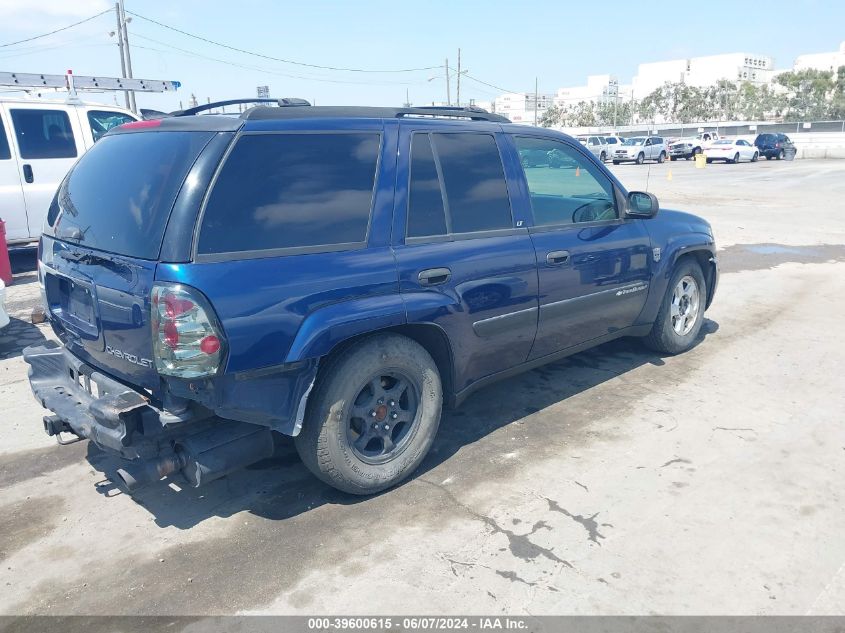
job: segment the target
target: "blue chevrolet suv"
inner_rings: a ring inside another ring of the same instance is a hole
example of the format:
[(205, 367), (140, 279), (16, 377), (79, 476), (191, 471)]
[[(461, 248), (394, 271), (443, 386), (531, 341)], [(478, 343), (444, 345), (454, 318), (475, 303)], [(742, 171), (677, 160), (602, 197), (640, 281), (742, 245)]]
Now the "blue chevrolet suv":
[(473, 108), (312, 107), (303, 102), (282, 100), (279, 107), (255, 106), (239, 116), (197, 115), (198, 108), (156, 120), (130, 123), (110, 131), (71, 169), (52, 202), (39, 249), (39, 275), (48, 320), (60, 341), (24, 350), (33, 393), (47, 410), (43, 428), (62, 443), (85, 438), (125, 461), (116, 478), (129, 489), (178, 473), (197, 486), (271, 455), (274, 431), (294, 437), (301, 459), (318, 478), (347, 493), (371, 494), (396, 484), (415, 470), (433, 444), (444, 403), (455, 407), (481, 386), (622, 336), (638, 336), (660, 353), (682, 353), (695, 343), (719, 278), (710, 224), (691, 214), (662, 210), (651, 193), (628, 192), (591, 153), (566, 134), (510, 123), (506, 118)]

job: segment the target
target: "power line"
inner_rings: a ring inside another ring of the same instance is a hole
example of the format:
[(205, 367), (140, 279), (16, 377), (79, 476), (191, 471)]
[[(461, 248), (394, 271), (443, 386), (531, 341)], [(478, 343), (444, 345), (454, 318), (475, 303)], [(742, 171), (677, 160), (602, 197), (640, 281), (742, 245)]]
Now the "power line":
[(112, 9), (108, 9), (77, 22), (46, 33), (10, 43), (0, 44), (0, 48), (3, 48), (47, 37), (80, 25), (90, 21), (112, 11)]
[[(208, 60), (225, 65), (289, 78), (326, 83), (354, 85), (419, 85), (424, 82), (411, 82), (389, 81), (376, 82), (339, 80), (290, 74), (276, 71), (256, 66), (242, 64), (202, 54), (186, 49), (140, 34), (133, 30), (132, 36), (170, 48), (189, 56)], [(167, 54), (171, 52), (147, 46), (136, 44), (132, 47)]]
[(441, 66), (432, 66), (415, 68), (399, 69), (367, 69), (329, 66), (320, 65), (280, 58), (275, 57), (243, 49), (229, 45), (176, 28), (131, 11), (125, 11), (133, 16), (189, 37), (237, 52), (258, 57), (277, 62), (324, 70), (337, 71), (367, 73), (406, 73), (437, 69)]
[(520, 91), (511, 90), (489, 83), (476, 78), (464, 72), (463, 76), (473, 81), (506, 93), (520, 93)]

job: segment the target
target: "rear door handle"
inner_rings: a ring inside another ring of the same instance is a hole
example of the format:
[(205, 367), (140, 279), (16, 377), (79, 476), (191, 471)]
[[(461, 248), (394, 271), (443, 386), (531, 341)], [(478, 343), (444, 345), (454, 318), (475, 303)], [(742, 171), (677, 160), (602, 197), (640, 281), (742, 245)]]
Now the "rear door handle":
[(438, 285), (446, 283), (451, 277), (451, 272), (449, 268), (442, 267), (423, 270), (419, 272), (418, 277), (419, 282), (421, 285), (428, 286)]
[(560, 265), (568, 263), (570, 256), (569, 251), (552, 251), (547, 254), (546, 259), (547, 263), (551, 265)]
[(26, 183), (34, 183), (34, 176), (31, 164), (23, 164), (23, 172), (24, 178)]

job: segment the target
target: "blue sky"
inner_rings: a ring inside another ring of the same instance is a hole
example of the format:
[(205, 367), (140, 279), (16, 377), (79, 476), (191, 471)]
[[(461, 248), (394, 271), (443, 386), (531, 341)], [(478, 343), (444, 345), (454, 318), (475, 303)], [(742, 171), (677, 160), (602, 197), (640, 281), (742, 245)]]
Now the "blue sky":
[[(538, 76), (541, 93), (584, 83), (588, 74), (612, 73), (627, 83), (636, 72), (637, 63), (732, 52), (747, 52), (774, 56), (776, 68), (788, 68), (799, 53), (834, 51), (845, 38), (845, 2), (735, 2), (715, 1), (637, 2), (613, 0), (602, 2), (464, 0), (412, 2), (384, 0), (286, 2), (266, 0), (213, 1), (209, 0), (126, 0), (126, 10), (212, 40), (272, 57), (317, 65), (370, 70), (441, 68), (394, 73), (330, 71), (254, 57), (194, 39), (136, 17), (129, 26), (135, 77), (181, 80), (183, 88), (173, 95), (138, 95), (139, 106), (173, 110), (195, 94), (200, 101), (254, 96), (256, 85), (270, 85), (272, 96), (299, 96), (320, 104), (397, 105), (405, 101), (406, 89), (414, 105), (445, 100), (444, 59), (456, 66), (458, 48), (462, 48), (462, 64), (471, 77), (513, 91), (532, 90)], [(12, 46), (0, 46), (0, 71), (62, 73), (70, 67), (79, 75), (118, 76), (120, 69), (116, 40), (108, 34), (116, 28), (113, 11), (82, 25), (45, 38)], [(47, 32), (113, 7), (109, 0), (0, 0), (0, 45)], [(462, 99), (489, 100), (500, 91), (467, 78), (462, 83)], [(112, 101), (112, 95), (98, 95), (92, 100)]]

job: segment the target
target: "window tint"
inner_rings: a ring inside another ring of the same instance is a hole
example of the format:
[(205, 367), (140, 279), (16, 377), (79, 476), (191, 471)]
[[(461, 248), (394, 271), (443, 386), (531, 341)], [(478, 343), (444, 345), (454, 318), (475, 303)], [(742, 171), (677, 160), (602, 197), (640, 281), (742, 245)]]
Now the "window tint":
[(406, 233), (409, 237), (444, 235), (447, 231), (446, 218), (441, 189), (429, 136), (424, 134), (417, 134), (413, 136), (411, 151), (411, 170), (409, 192), (408, 225)]
[(432, 134), (436, 155), (441, 167), (451, 229), (452, 233), (461, 233), (509, 228), (513, 226), (510, 206), (502, 163), (494, 137), (488, 134), (457, 133), (453, 134)]
[(224, 165), (208, 201), (199, 240), (198, 252), (203, 254), (320, 246), (363, 242), (367, 235), (380, 140), (377, 133), (352, 133), (348, 134), (269, 134), (247, 135), (240, 139)]
[(5, 124), (2, 118), (0, 118), (0, 160), (7, 160), (11, 158), (10, 148), (7, 135), (5, 129)]
[(21, 158), (28, 159), (57, 158), (69, 158), (78, 156), (73, 134), (68, 116), (66, 112), (59, 110), (12, 109), (11, 114)]
[(527, 137), (514, 137), (520, 154), (529, 152), (535, 156), (545, 156), (543, 162), (534, 167), (524, 167), (534, 218), (535, 226), (554, 225), (617, 219), (616, 205), (613, 187), (609, 178), (595, 165), (566, 144), (555, 140)]
[(113, 111), (92, 111), (87, 112), (88, 121), (92, 132), (94, 141), (96, 141), (111, 128), (130, 122), (135, 121), (135, 119), (126, 114)]
[(109, 136), (97, 143), (82, 157), (63, 182), (48, 212), (47, 221), (57, 238), (71, 238), (88, 247), (145, 259), (156, 259), (173, 204), (187, 174), (200, 152), (214, 134), (209, 132), (150, 132)]

